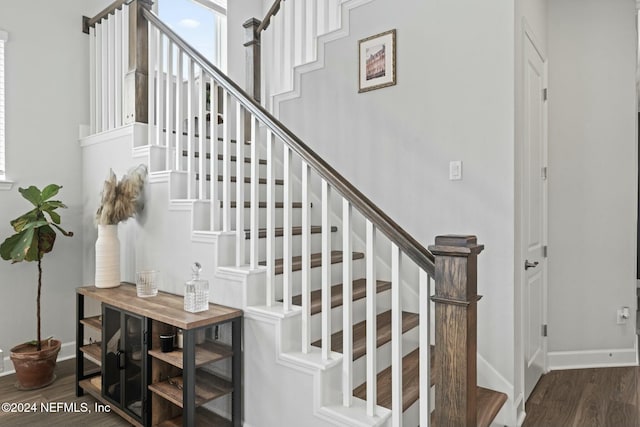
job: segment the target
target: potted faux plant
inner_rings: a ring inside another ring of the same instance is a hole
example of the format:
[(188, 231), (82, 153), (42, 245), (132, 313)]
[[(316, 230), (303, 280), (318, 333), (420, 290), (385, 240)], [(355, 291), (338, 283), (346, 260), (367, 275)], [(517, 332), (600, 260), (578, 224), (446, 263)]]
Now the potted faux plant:
[(45, 254), (52, 251), (57, 235), (56, 230), (68, 237), (73, 236), (73, 232), (68, 232), (61, 228), (60, 224), (61, 220), (60, 215), (55, 211), (59, 208), (67, 208), (64, 204), (57, 200), (51, 200), (59, 191), (62, 187), (55, 184), (50, 184), (41, 191), (38, 187), (19, 188), (20, 194), (33, 205), (33, 209), (10, 222), (16, 234), (7, 238), (0, 246), (0, 256), (5, 260), (15, 263), (25, 261), (32, 262), (37, 260), (38, 272), (36, 312), (37, 320), (37, 339), (12, 348), (10, 356), (15, 368), (18, 381), (16, 387), (27, 390), (44, 387), (52, 383), (55, 379), (54, 371), (58, 353), (62, 343), (58, 340), (50, 339), (42, 340), (41, 329), (41, 295), (43, 271), (42, 266), (42, 260)]

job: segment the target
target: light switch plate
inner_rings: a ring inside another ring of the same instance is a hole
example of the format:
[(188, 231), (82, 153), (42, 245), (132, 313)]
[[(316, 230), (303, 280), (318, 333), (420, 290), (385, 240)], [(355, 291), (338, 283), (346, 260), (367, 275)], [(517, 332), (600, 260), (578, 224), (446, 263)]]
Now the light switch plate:
[(449, 179), (452, 180), (462, 180), (462, 162), (460, 161), (451, 161), (449, 167)]

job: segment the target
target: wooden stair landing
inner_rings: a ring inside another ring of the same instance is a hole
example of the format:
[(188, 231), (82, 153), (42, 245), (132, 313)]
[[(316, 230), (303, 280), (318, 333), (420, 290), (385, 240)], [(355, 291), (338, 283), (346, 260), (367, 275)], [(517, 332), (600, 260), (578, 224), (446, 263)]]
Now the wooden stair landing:
[[(353, 325), (353, 360), (360, 358), (366, 354), (366, 320)], [(377, 348), (391, 341), (391, 310), (377, 315), (376, 325), (377, 327)], [(419, 315), (414, 313), (403, 312), (402, 321), (402, 332), (404, 333), (418, 326), (419, 322)], [(343, 351), (343, 330), (332, 334), (331, 340), (331, 350), (340, 353)], [(311, 344), (316, 347), (321, 347), (323, 340), (317, 340)]]

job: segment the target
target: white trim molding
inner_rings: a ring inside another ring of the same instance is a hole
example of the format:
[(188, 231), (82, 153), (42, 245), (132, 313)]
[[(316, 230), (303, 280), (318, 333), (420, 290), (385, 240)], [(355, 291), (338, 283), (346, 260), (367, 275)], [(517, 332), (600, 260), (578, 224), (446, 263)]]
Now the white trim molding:
[(0, 30), (0, 190), (10, 190), (12, 187), (12, 182), (6, 179), (6, 159), (5, 155), (6, 151), (5, 126), (5, 72), (4, 74), (5, 66), (5, 54), (4, 56), (5, 49), (4, 45), (9, 39), (9, 33), (3, 30)]
[(614, 367), (631, 366), (637, 366), (637, 351), (633, 348), (627, 349), (610, 349), (594, 350), (572, 351), (560, 351), (548, 353), (548, 364), (549, 370), (581, 369), (592, 368)]

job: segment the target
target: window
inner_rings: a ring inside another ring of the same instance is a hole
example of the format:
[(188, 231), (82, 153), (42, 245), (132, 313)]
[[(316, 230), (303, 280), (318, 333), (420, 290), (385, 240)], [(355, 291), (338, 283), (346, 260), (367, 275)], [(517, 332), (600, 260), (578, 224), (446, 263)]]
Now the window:
[(6, 168), (5, 145), (5, 74), (4, 72), (5, 68), (4, 61), (5, 43), (8, 39), (8, 32), (0, 30), (0, 189), (10, 189), (10, 186), (6, 180)]
[(227, 69), (227, 57), (226, 0), (162, 0), (158, 3), (159, 17), (191, 45), (225, 73)]

